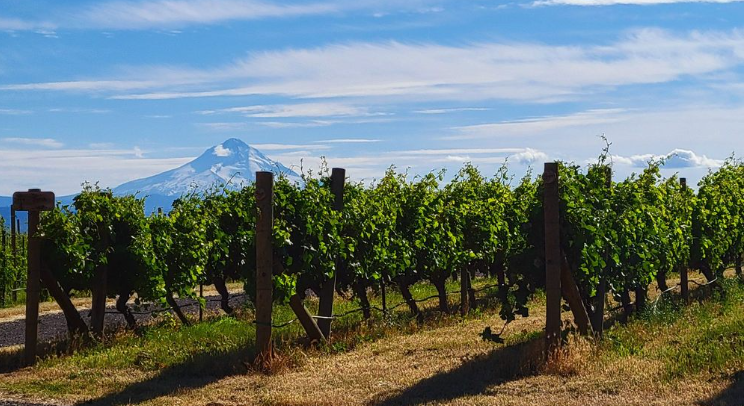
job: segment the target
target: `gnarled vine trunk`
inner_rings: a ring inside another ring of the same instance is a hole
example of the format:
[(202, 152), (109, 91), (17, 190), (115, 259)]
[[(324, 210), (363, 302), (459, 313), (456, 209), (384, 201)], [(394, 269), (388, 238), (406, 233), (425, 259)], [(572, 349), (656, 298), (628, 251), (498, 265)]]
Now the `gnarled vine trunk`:
[(79, 335), (84, 336), (88, 334), (89, 330), (87, 325), (74, 305), (71, 301), (69, 296), (62, 288), (47, 267), (42, 265), (41, 270), (41, 282), (55, 300), (62, 310), (66, 320), (69, 334), (73, 337)]
[(666, 271), (659, 271), (656, 276), (656, 279), (658, 287), (661, 292), (667, 291), (669, 288), (666, 281)]
[(190, 324), (189, 320), (188, 320), (175, 299), (174, 298), (172, 292), (166, 292), (166, 301), (173, 311), (184, 325), (189, 326)]
[(635, 290), (636, 303), (636, 307), (635, 305), (637, 311), (641, 311), (645, 309), (646, 305), (647, 293), (647, 287), (642, 286), (638, 286)]
[(354, 293), (360, 301), (363, 314), (365, 319), (371, 319), (371, 314), (370, 305), (367, 294), (367, 285), (361, 280), (354, 283), (352, 287)]
[(633, 306), (631, 302), (630, 295), (627, 289), (621, 292), (620, 295), (621, 303), (624, 311), (623, 316), (621, 320), (622, 322), (626, 322), (633, 311)]
[(127, 323), (127, 328), (133, 331), (137, 327), (135, 318), (130, 309), (128, 305), (127, 307), (127, 302), (130, 296), (129, 292), (125, 292), (118, 295), (116, 302), (116, 307), (117, 311), (122, 314), (125, 319)]
[(444, 277), (434, 278), (431, 281), (436, 288), (438, 292), (439, 304), (439, 310), (443, 312), (448, 313), (449, 312), (449, 308), (446, 289), (446, 283), (445, 285), (446, 278), (446, 274)]
[(223, 278), (214, 278), (213, 282), (216, 289), (221, 296), (220, 304), (222, 309), (229, 315), (233, 313), (234, 309), (229, 305), (229, 293), (226, 286), (225, 279)]
[(419, 310), (417, 304), (409, 290), (410, 285), (406, 279), (402, 278), (398, 280), (398, 285), (402, 295), (405, 301), (408, 306), (411, 313), (416, 316), (417, 320), (419, 323), (423, 322), (423, 316)]

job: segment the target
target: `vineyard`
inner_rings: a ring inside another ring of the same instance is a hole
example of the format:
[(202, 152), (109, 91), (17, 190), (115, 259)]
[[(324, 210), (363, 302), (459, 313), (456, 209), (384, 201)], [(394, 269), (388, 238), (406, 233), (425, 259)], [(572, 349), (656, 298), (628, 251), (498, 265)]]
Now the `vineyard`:
[[(266, 201), (266, 189), (255, 184), (235, 191), (225, 186), (183, 196), (167, 211), (146, 215), (143, 196), (117, 196), (94, 185), (86, 185), (70, 207), (60, 205), (40, 217), (42, 294), (53, 298), (63, 310), (70, 336), (103, 337), (107, 297), (116, 299), (116, 308), (131, 329), (139, 328), (134, 315), (152, 302), (172, 311), (185, 326), (193, 322), (175, 299), (191, 298), (205, 305), (198, 293), (200, 285), (215, 285), (224, 313), (233, 314), (226, 283), (240, 281), (250, 304), (260, 304), (262, 294), (257, 270), (270, 254), (270, 300), (277, 304), (289, 304), (297, 318), (277, 321), (256, 306), (257, 330), (278, 328), (298, 319), (311, 340), (329, 339), (333, 320), (343, 315), (333, 314), (333, 294), (353, 298), (364, 318), (391, 311), (385, 298), (387, 290), (399, 291), (409, 312), (421, 322), (424, 315), (410, 289), (424, 282), (435, 287), (439, 312), (450, 313), (452, 292), (460, 295), (459, 312), (466, 314), (477, 306), (476, 278), (492, 278), (497, 282), (477, 290), (491, 290), (505, 324), (530, 315), (529, 303), (536, 292), (546, 290), (546, 269), (552, 259), (546, 257), (546, 185), (555, 178), (526, 176), (515, 182), (504, 166), (494, 177), (486, 177), (470, 164), (465, 166), (447, 183), (442, 172), (412, 177), (391, 167), (382, 178), (370, 184), (347, 182), (343, 171), (325, 169), (304, 175), (301, 186), (281, 177), (274, 180), (270, 209), (269, 245), (260, 246), (261, 201)], [(744, 199), (744, 164), (732, 159), (703, 178), (696, 193), (680, 179), (661, 177), (662, 161), (652, 161), (641, 173), (620, 181), (612, 179), (612, 167), (604, 155), (588, 168), (562, 163), (557, 166), (559, 266), (566, 298), (581, 332), (602, 335), (608, 294), (620, 303), (625, 317), (644, 309), (649, 285), (654, 281), (664, 295), (680, 287), (682, 297), (688, 296), (687, 269), (699, 269), (714, 289), (730, 264), (741, 274), (741, 256), (744, 249), (744, 214), (739, 203)], [(3, 230), (1, 287), (3, 304), (14, 302), (25, 277), (25, 235)], [(70, 298), (83, 292), (92, 295), (91, 317), (87, 324)], [(320, 298), (318, 315), (311, 315), (302, 304), (309, 294)], [(683, 282), (669, 287), (666, 275), (679, 272)], [(450, 280), (459, 280), (459, 292), (446, 289)], [(382, 297), (381, 307), (370, 304), (370, 295)], [(488, 340), (503, 342), (498, 333), (488, 333)]]
[(12, 228), (8, 229), (4, 227), (5, 222), (0, 215), (0, 221), (3, 225), (1, 232), (0, 247), (0, 308), (20, 303), (24, 298), (24, 290), (26, 275), (26, 259), (27, 235), (15, 232), (20, 229), (20, 221), (15, 219), (11, 220)]

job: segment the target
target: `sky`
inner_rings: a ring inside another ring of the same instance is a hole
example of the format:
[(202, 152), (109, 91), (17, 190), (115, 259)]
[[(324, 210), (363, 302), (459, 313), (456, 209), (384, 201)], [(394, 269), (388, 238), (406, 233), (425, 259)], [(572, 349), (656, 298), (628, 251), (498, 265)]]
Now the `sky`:
[(678, 173), (694, 182), (727, 158), (744, 152), (744, 0), (451, 0), (301, 1), (209, 0), (99, 1), (0, 0), (0, 196), (37, 186), (63, 195), (79, 191), (84, 180), (110, 187), (179, 166), (227, 138), (239, 138), (290, 167), (315, 167), (324, 156), (330, 166), (344, 167), (353, 179), (374, 179), (392, 165), (415, 174), (443, 168), (453, 175), (464, 162), (472, 162), (487, 174), (494, 174), (506, 159), (517, 178), (531, 167), (537, 174), (545, 161), (562, 160), (584, 164), (596, 161), (607, 136), (617, 179), (642, 169), (650, 158), (674, 154), (665, 167), (665, 176)]

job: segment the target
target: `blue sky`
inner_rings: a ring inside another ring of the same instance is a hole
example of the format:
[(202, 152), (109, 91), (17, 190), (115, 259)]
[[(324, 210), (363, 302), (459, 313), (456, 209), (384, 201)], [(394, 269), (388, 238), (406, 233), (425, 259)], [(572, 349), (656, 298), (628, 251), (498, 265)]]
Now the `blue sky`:
[(733, 153), (744, 151), (744, 1), (609, 0), (439, 1), (415, 0), (269, 2), (248, 0), (60, 1), (0, 0), (0, 149), (1, 195), (36, 186), (65, 194), (75, 192), (84, 179), (111, 186), (176, 167), (229, 137), (238, 137), (287, 165), (316, 166), (322, 156), (357, 179), (378, 177), (391, 163), (419, 174), (441, 167), (452, 171), (468, 160), (492, 174), (507, 157), (516, 175), (554, 158), (584, 163), (596, 158), (603, 146), (599, 134), (609, 137), (618, 178), (640, 169), (650, 157), (678, 153), (667, 165), (666, 174), (678, 172), (694, 181)]

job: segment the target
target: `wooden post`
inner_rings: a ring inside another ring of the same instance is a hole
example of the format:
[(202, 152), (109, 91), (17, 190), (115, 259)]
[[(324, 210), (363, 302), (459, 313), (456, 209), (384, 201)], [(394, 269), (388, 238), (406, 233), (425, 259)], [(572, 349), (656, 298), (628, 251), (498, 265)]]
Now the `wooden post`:
[(39, 221), (39, 211), (32, 211), (28, 213), (28, 221), (29, 245), (27, 253), (27, 262), (28, 266), (26, 286), (26, 317), (25, 340), (25, 359), (26, 365), (34, 365), (36, 358), (37, 337), (38, 329), (39, 296), (40, 294), (40, 248), (39, 239), (33, 235), (37, 232)]
[(15, 210), (28, 212), (27, 280), (26, 285), (26, 306), (24, 358), (26, 365), (33, 365), (36, 361), (39, 301), (41, 278), (40, 240), (36, 235), (39, 223), (39, 210), (51, 210), (54, 206), (54, 194), (50, 192), (43, 192), (39, 189), (29, 189), (28, 192), (16, 192), (13, 196), (13, 205)]
[[(687, 264), (681, 264), (679, 268), (680, 280), (681, 291), (681, 295), (686, 304), (689, 302), (689, 291), (688, 272), (688, 268)], [(684, 192), (687, 188), (687, 182), (686, 178), (680, 178), (680, 184)]]
[(17, 243), (16, 238), (16, 234), (18, 231), (16, 227), (16, 215), (15, 208), (12, 204), (11, 207), (11, 247), (12, 255), (15, 256), (16, 254)]
[(560, 346), (561, 338), (561, 258), (559, 222), (558, 163), (545, 163), (543, 176), (544, 200), (545, 254), (546, 282), (546, 356), (550, 357)]
[[(334, 275), (322, 285), (320, 294), (318, 316), (329, 317), (320, 319), (316, 322), (326, 340), (330, 338), (331, 328), (333, 309), (333, 302), (335, 290), (335, 286), (338, 272), (341, 270), (343, 265), (339, 255), (336, 257)], [(331, 189), (334, 196), (333, 211), (343, 211), (343, 194), (345, 179), (345, 169), (339, 168), (333, 168), (331, 176)]]
[(266, 358), (271, 356), (272, 348), (271, 336), (272, 332), (273, 257), (272, 240), (273, 218), (273, 172), (256, 172), (256, 195), (257, 217), (255, 242), (256, 248), (256, 350), (258, 358)]
[(310, 340), (321, 342), (325, 340), (325, 337), (318, 324), (312, 317), (312, 316), (304, 306), (302, 297), (298, 293), (289, 298), (290, 300), (289, 304), (306, 332)]

